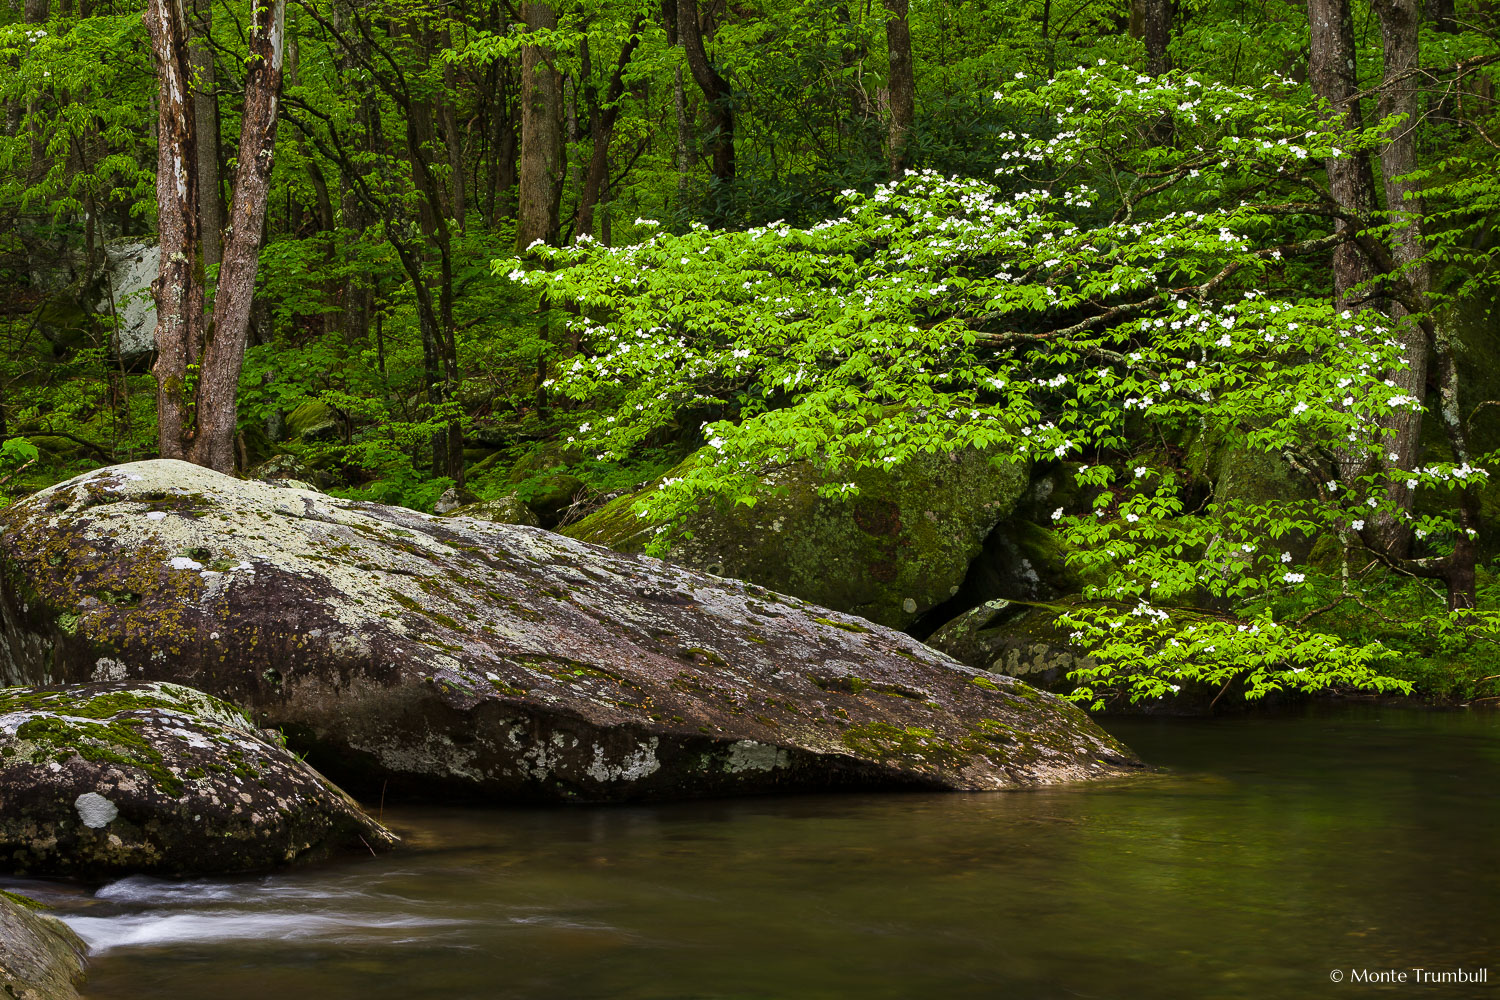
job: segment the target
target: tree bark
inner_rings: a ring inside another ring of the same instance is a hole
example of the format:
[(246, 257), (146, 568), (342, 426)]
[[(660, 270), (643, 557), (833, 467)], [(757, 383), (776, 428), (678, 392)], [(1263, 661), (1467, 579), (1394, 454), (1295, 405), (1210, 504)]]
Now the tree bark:
[(890, 113), (888, 149), (888, 160), (890, 172), (893, 177), (901, 176), (909, 162), (909, 144), (914, 121), (914, 74), (908, 16), (909, 0), (885, 0), (885, 7), (889, 15), (886, 24), (889, 78), (888, 82)]
[[(458, 77), (456, 68), (449, 63), (443, 68), (444, 98), (440, 103), (439, 118), (443, 132), (444, 142), (448, 152), (450, 172), (450, 201), (452, 217), (461, 234), (465, 229), (467, 201), (465, 159), (463, 134), (458, 125), (454, 102), (458, 89)], [(445, 34), (444, 42), (451, 47), (451, 39)]]
[[(1398, 226), (1393, 235), (1393, 259), (1417, 299), (1424, 300), (1430, 285), (1428, 266), (1420, 262), (1425, 252), (1422, 230), (1423, 205), (1415, 183), (1404, 178), (1418, 168), (1417, 132), (1422, 108), (1422, 96), (1415, 71), (1420, 68), (1419, 31), (1421, 19), (1420, 0), (1380, 0), (1374, 6), (1380, 20), (1384, 57), (1384, 79), (1378, 104), (1380, 117), (1405, 116), (1390, 134), (1380, 156), (1388, 217)], [(1400, 303), (1394, 303), (1390, 312), (1409, 367), (1391, 376), (1406, 393), (1421, 401), (1426, 396), (1428, 349), (1426, 333)], [(1398, 409), (1392, 422), (1396, 433), (1389, 450), (1397, 457), (1390, 463), (1403, 470), (1415, 469), (1419, 461), (1422, 412)], [(1398, 551), (1407, 544), (1408, 532), (1403, 523), (1393, 521), (1382, 530), (1386, 543)], [(1392, 484), (1393, 497), (1405, 511), (1413, 505), (1410, 490), (1402, 483)]]
[(685, 53), (689, 71), (707, 99), (712, 133), (710, 139), (711, 168), (714, 178), (721, 182), (731, 182), (735, 175), (735, 120), (732, 89), (729, 83), (708, 60), (704, 44), (697, 0), (677, 0), (677, 30)]
[(1174, 0), (1145, 0), (1142, 30), (1147, 57), (1146, 73), (1153, 77), (1158, 77), (1170, 71), (1172, 66), (1168, 51), (1174, 17)]
[[(521, 137), (517, 247), (523, 250), (538, 240), (548, 244), (556, 244), (559, 228), (559, 212), (565, 172), (562, 132), (563, 102), (561, 73), (554, 67), (552, 51), (540, 45), (528, 45), (522, 49)], [(549, 3), (528, 2), (523, 5), (522, 13), (528, 31), (555, 29), (557, 25), (556, 13)]]
[(198, 432), (191, 460), (223, 472), (233, 472), (235, 460), (234, 439), (237, 416), (237, 389), (248, 337), (259, 253), (262, 245), (274, 158), (283, 67), (285, 0), (271, 0), (271, 4), (253, 6), (248, 32), (249, 55), (245, 80), (245, 102), (233, 199), (214, 309), (212, 335), (205, 350), (198, 396)]
[[(1310, 43), (1309, 80), (1314, 95), (1330, 105), (1328, 124), (1339, 132), (1350, 132), (1364, 128), (1357, 92), (1355, 53), (1352, 18), (1348, 0), (1309, 0)], [(1369, 156), (1361, 150), (1330, 158), (1325, 162), (1331, 195), (1341, 210), (1353, 218), (1339, 223), (1339, 231), (1347, 231), (1370, 219), (1375, 209), (1375, 187)], [(1341, 244), (1333, 254), (1334, 303), (1345, 308), (1356, 307), (1377, 272), (1353, 240)]]
[(199, 227), (205, 268), (219, 264), (222, 259), (222, 236), (224, 212), (221, 177), (220, 120), (216, 83), (215, 59), (211, 43), (213, 0), (194, 0), (190, 29), (189, 58), (193, 73), (193, 111), (195, 122), (197, 187), (199, 194)]
[(204, 288), (198, 226), (195, 120), (190, 103), (191, 68), (188, 51), (189, 30), (182, 0), (151, 0), (145, 18), (156, 64), (159, 93), (157, 195), (160, 259), (159, 275), (153, 289), (157, 311), (155, 379), (157, 383), (156, 402), (160, 453), (164, 458), (190, 459), (194, 438), (194, 411), (198, 388), (189, 377), (190, 368), (198, 363), (204, 341)]

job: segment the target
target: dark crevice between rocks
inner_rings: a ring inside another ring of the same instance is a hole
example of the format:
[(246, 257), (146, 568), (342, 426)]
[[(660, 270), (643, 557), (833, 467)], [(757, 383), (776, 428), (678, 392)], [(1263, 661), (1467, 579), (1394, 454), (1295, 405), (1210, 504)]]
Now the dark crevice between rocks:
[[(1013, 517), (1000, 522), (987, 537), (980, 552), (970, 564), (962, 584), (950, 598), (919, 616), (905, 631), (914, 638), (924, 642), (943, 626), (968, 611), (990, 601), (1036, 602), (1056, 599), (1072, 589), (1073, 580), (1062, 560), (1061, 550), (1047, 529), (1033, 522)], [(1017, 606), (1014, 613), (1019, 614), (1025, 608)]]

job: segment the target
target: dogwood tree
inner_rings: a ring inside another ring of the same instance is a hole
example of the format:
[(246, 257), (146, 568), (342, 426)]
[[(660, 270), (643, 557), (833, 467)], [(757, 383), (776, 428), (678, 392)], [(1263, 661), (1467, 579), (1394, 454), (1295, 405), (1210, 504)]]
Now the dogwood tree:
[[(1102, 64), (1036, 86), (1021, 77), (996, 95), (1016, 118), (998, 176), (983, 180), (914, 173), (868, 192), (844, 191), (841, 215), (805, 229), (778, 224), (739, 232), (660, 233), (632, 247), (531, 248), (542, 269), (502, 260), (496, 268), (568, 308), (580, 352), (562, 364), (554, 388), (591, 408), (570, 444), (615, 459), (690, 414), (723, 413), (701, 427), (713, 457), (660, 484), (638, 512), (670, 521), (708, 498), (753, 504), (768, 463), (810, 460), (826, 471), (825, 494), (854, 492), (848, 470), (903, 464), (916, 453), (980, 448), (1001, 461), (1070, 460), (1094, 497), (1092, 510), (1053, 513), (1087, 589), (1064, 620), (1093, 662), (1077, 674), (1081, 699), (1120, 689), (1136, 697), (1159, 695), (1184, 682), (1242, 683), (1251, 697), (1279, 688), (1402, 687), (1378, 670), (1383, 646), (1343, 641), (1278, 612), (1287, 593), (1319, 584), (1337, 601), (1359, 599), (1348, 565), (1357, 551), (1402, 571), (1446, 579), (1450, 609), (1473, 608), (1473, 502), (1445, 514), (1412, 515), (1407, 491), (1446, 489), (1470, 496), (1487, 475), (1458, 428), (1449, 427), (1452, 460), (1404, 470), (1385, 460), (1395, 415), (1423, 410), (1398, 377), (1411, 363), (1393, 319), (1336, 306), (1326, 283), (1330, 252), (1353, 241), (1377, 255), (1391, 223), (1343, 218), (1321, 189), (1323, 162), (1382, 142), (1383, 126), (1355, 130), (1329, 120), (1296, 82), (1274, 78), (1251, 88), (1199, 82), (1190, 75), (1151, 78)], [(1224, 447), (1272, 456), (1307, 482), (1306, 500), (1192, 499), (1164, 444), (1208, 433)], [(1424, 543), (1411, 554), (1394, 551), (1369, 529), (1379, 518), (1406, 523)], [(1423, 325), (1440, 356), (1446, 345), (1421, 302), (1410, 301), (1402, 322)], [(1333, 540), (1316, 561), (1293, 538)], [(1382, 278), (1385, 295), (1406, 294), (1395, 267)], [(1445, 392), (1456, 391), (1456, 369), (1439, 361)]]

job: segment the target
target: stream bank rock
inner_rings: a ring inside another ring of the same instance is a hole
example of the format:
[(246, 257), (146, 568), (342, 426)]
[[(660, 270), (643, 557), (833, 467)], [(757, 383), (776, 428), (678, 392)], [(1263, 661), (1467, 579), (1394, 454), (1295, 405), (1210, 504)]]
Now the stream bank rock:
[[(817, 492), (829, 479), (806, 461), (776, 467), (763, 477), (767, 488), (753, 507), (706, 502), (685, 521), (672, 544), (669, 559), (710, 573), (745, 580), (894, 628), (905, 628), (955, 595), (993, 527), (1010, 513), (1030, 483), (1026, 463), (994, 462), (988, 454), (972, 450), (918, 456), (894, 469), (861, 468), (846, 476), (860, 489), (857, 496), (823, 497)], [(570, 536), (627, 552), (640, 551), (662, 524), (638, 517), (633, 506), (655, 483), (644, 491), (618, 498), (563, 531)], [(687, 461), (712, 461), (712, 452), (700, 453)]]
[(78, 1000), (77, 988), (84, 976), (85, 944), (62, 922), (42, 912), (40, 905), (22, 896), (0, 890), (0, 995), (10, 1000)]
[(8, 683), (160, 679), (190, 684), (251, 709), (258, 725), (279, 727), (327, 773), (352, 790), (500, 800), (599, 801), (842, 787), (987, 790), (1111, 776), (1139, 767), (1132, 755), (1075, 707), (1018, 682), (967, 668), (897, 632), (761, 588), (576, 541), (537, 528), (431, 515), (224, 476), (186, 463), (163, 460), (111, 467), (54, 486), (0, 513), (0, 669)]
[(0, 870), (36, 875), (63, 875), (99, 878), (142, 872), (177, 875), (260, 870), (346, 851), (372, 851), (393, 846), (396, 839), (333, 785), (227, 703), (196, 690), (168, 683), (102, 683), (75, 686), (0, 688)]

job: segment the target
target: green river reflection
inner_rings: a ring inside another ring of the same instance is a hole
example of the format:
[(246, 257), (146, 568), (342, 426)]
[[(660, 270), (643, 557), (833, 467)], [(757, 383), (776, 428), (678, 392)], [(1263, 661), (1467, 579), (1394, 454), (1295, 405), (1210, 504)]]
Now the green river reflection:
[(632, 807), (510, 811), (387, 808), (385, 819), (408, 839), (397, 856), (262, 878), (174, 883), (132, 878), (92, 894), (66, 886), (0, 880), (51, 901), (96, 948), (87, 997), (279, 1000), (362, 998), (652, 998), (1258, 997), (1351, 996), (1383, 991), (1448, 996), (1489, 995), (1490, 987), (1333, 985), (1330, 970), (1406, 968), (1500, 970), (1500, 716), (1349, 707), (1286, 717), (1196, 721), (1113, 720), (1106, 725), (1168, 774), (1120, 783), (1011, 794), (790, 797)]

